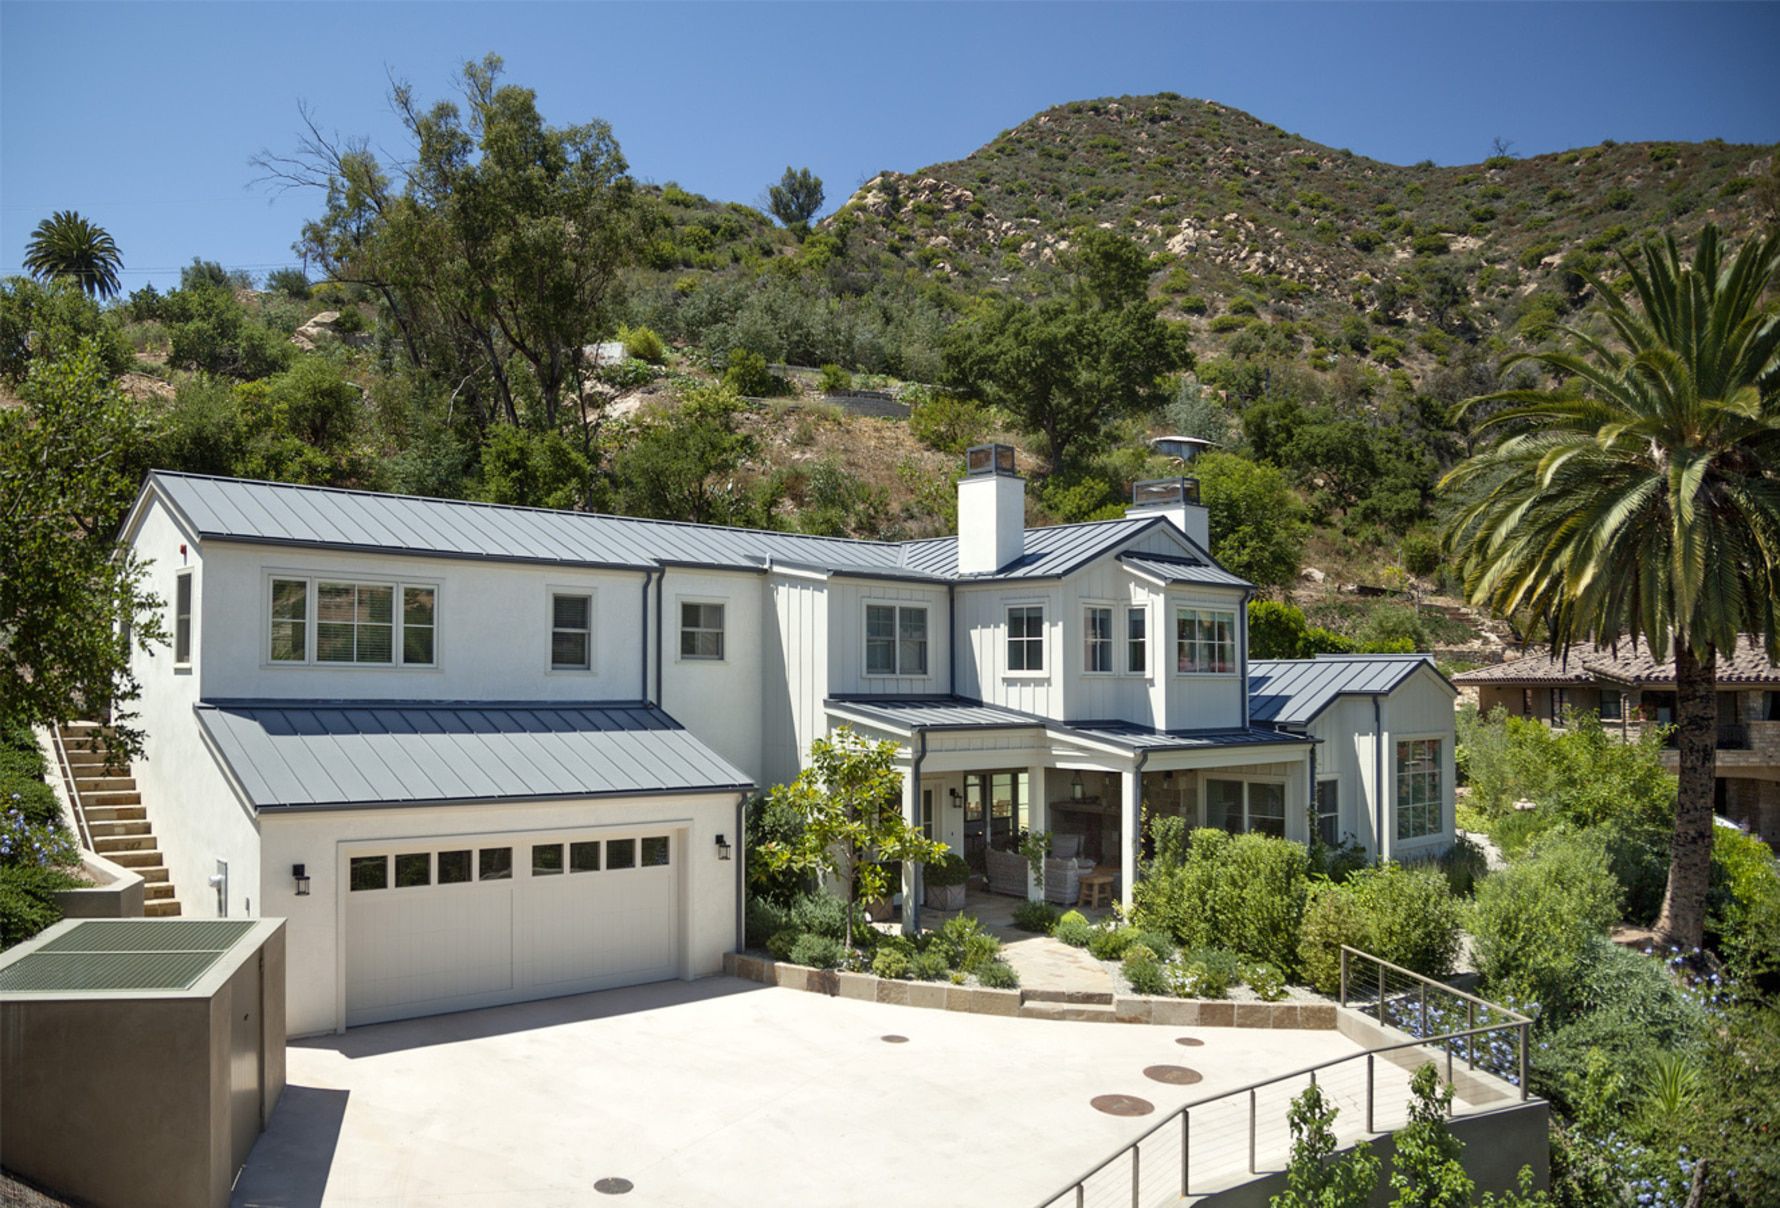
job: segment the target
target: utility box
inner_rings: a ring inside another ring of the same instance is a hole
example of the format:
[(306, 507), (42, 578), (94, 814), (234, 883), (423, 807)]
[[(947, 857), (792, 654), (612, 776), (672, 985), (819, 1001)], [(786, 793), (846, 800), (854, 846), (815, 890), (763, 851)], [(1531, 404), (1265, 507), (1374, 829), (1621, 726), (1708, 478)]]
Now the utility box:
[(68, 919), (0, 956), (0, 1165), (49, 1191), (95, 1208), (225, 1208), (236, 1177), (285, 1085), (285, 938), (283, 921), (168, 919)]

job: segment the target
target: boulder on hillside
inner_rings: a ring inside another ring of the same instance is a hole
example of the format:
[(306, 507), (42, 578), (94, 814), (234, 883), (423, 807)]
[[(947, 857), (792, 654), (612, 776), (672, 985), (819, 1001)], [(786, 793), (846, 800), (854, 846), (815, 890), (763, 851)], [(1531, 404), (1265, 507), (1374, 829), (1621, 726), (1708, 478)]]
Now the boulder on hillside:
[(290, 338), (291, 342), (305, 351), (314, 351), (325, 336), (354, 347), (367, 346), (371, 341), (370, 334), (361, 330), (345, 331), (340, 328), (341, 312), (326, 310), (317, 313), (295, 330)]

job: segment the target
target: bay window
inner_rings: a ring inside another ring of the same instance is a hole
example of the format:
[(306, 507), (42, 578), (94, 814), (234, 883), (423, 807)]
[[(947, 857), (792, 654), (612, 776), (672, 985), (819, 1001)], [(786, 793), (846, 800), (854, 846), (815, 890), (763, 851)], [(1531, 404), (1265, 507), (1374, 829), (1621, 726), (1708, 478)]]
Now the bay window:
[(1181, 673), (1230, 673), (1236, 671), (1237, 661), (1236, 640), (1236, 614), (1232, 611), (1185, 607), (1176, 609), (1177, 671)]

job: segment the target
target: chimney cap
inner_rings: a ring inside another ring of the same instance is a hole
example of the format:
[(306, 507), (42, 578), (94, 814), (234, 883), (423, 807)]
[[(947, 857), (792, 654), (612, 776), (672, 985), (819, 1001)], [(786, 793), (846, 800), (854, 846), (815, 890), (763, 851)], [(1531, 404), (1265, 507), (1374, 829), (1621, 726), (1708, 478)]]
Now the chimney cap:
[(1199, 480), (1189, 477), (1172, 477), (1134, 482), (1132, 489), (1132, 508), (1175, 506), (1179, 504), (1200, 504)]
[(971, 477), (993, 475), (1017, 477), (1014, 447), (1003, 444), (984, 444), (971, 447), (966, 452), (966, 474)]

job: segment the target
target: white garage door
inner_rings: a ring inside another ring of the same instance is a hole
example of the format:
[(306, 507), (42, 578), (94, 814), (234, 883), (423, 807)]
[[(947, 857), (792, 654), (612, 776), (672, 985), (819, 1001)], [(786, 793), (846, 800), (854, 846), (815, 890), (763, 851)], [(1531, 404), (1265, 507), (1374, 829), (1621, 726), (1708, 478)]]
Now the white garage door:
[(352, 850), (346, 858), (345, 959), (346, 1022), (348, 1026), (668, 979), (679, 975), (679, 850), (675, 834), (660, 832), (503, 836), (432, 844), (395, 841), (380, 851)]

